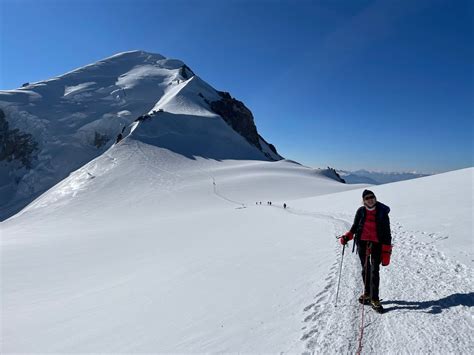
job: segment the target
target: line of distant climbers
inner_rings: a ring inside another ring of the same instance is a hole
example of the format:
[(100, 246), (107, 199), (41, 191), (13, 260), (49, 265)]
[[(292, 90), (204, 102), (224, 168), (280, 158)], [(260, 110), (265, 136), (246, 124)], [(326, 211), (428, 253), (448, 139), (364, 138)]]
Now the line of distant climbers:
[[(267, 201), (267, 205), (271, 206), (272, 204), (272, 202), (271, 201)], [(283, 205), (284, 210), (285, 209), (287, 208), (287, 204), (285, 202)], [(256, 202), (256, 205), (260, 205), (263, 203), (261, 202)]]

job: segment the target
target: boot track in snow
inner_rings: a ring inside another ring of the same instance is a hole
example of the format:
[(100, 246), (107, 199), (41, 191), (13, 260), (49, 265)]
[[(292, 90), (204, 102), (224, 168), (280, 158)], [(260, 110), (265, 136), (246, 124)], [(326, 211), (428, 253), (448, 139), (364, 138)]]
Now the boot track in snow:
[[(392, 222), (392, 233), (394, 248), (391, 264), (386, 267), (381, 267), (380, 289), (383, 296), (384, 315), (376, 313), (370, 306), (366, 306), (364, 333), (361, 353), (474, 353), (474, 345), (472, 335), (474, 330), (473, 313), (470, 308), (474, 306), (473, 274), (471, 269), (461, 264), (450, 260), (437, 250), (433, 242), (419, 242), (420, 232), (413, 233), (405, 229), (401, 224)], [(335, 257), (329, 273), (325, 279), (327, 285), (314, 296), (314, 301), (304, 308), (303, 333), (301, 340), (306, 342), (305, 346), (308, 352), (343, 353), (355, 353), (358, 349), (358, 342), (360, 323), (360, 305), (356, 298), (363, 292), (360, 261), (355, 254), (346, 253), (342, 270), (338, 306), (334, 307), (338, 273), (341, 255), (340, 245), (335, 241), (334, 253)], [(351, 221), (329, 215), (286, 208), (286, 212), (297, 215), (329, 219), (334, 223), (336, 232), (341, 235), (351, 227)]]

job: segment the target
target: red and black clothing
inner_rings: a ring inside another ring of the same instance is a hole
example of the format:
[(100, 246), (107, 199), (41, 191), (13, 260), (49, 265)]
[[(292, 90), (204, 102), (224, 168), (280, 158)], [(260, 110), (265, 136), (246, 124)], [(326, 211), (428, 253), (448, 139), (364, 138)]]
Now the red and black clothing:
[[(375, 214), (376, 232), (378, 241), (383, 244), (391, 245), (391, 236), (389, 216), (388, 215), (390, 211), (389, 207), (379, 202), (376, 202), (375, 209)], [(357, 211), (355, 216), (354, 221), (349, 233), (355, 239), (357, 245), (359, 240), (360, 242), (362, 236), (366, 219), (367, 212), (369, 212), (365, 206), (361, 206)]]
[[(370, 295), (372, 300), (379, 300), (379, 270), (382, 257), (382, 244), (391, 245), (391, 236), (389, 216), (390, 208), (382, 203), (377, 202), (374, 210), (368, 210), (365, 206), (361, 207), (357, 210), (353, 225), (350, 230), (346, 235), (350, 239), (354, 238), (358, 251), (362, 266), (362, 276), (365, 288), (365, 294)], [(367, 260), (367, 275), (365, 275), (365, 264)], [(366, 258), (368, 250), (370, 255)]]
[(378, 240), (376, 226), (376, 209), (370, 210), (366, 209), (366, 216), (362, 231), (361, 238), (362, 241), (370, 241), (378, 243)]

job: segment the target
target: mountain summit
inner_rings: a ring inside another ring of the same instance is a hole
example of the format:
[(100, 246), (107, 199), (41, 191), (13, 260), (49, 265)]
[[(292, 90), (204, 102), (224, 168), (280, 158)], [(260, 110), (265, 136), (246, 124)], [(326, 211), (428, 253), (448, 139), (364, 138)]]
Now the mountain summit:
[(123, 52), (74, 70), (52, 79), (24, 85), (16, 90), (0, 91), (0, 191), (1, 201), (0, 220), (13, 214), (72, 172), (103, 153), (119, 139), (131, 133), (145, 142), (168, 149), (191, 158), (198, 156), (214, 159), (282, 160), (273, 145), (267, 143), (258, 133), (251, 111), (242, 103), (226, 92), (217, 91), (199, 77), (182, 61), (143, 51)]

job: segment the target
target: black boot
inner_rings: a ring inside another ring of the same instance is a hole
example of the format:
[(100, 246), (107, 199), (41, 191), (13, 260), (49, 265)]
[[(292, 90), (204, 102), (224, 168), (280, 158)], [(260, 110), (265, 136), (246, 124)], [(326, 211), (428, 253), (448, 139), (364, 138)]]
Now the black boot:
[(378, 313), (383, 313), (384, 311), (383, 306), (381, 304), (379, 300), (373, 300), (370, 302), (373, 309)]
[(359, 302), (360, 303), (365, 305), (369, 305), (370, 303), (370, 298), (369, 294), (365, 293), (361, 295), (358, 300)]

